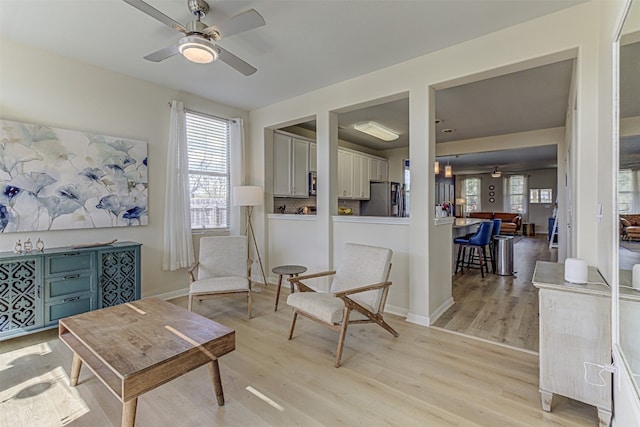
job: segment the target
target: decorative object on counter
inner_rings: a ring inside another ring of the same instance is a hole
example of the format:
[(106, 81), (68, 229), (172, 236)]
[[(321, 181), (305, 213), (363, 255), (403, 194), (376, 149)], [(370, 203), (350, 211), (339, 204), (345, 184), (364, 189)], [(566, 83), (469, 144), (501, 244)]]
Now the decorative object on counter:
[(2, 226), (4, 232), (26, 232), (40, 230), (53, 230), (148, 225), (147, 184), (147, 143), (143, 141), (50, 127), (42, 125), (0, 120), (0, 140), (11, 141), (11, 149), (6, 150), (0, 160), (0, 169), (12, 177), (12, 184), (0, 184), (0, 194), (4, 196), (0, 210), (12, 210), (7, 223)]
[(282, 205), (277, 208), (280, 214), (285, 214), (286, 206), (287, 205)]
[(98, 242), (83, 244), (76, 245), (72, 246), (73, 249), (88, 248), (104, 246), (108, 246), (114, 244), (117, 240), (118, 239), (113, 239), (113, 240), (106, 242)]
[(32, 249), (33, 249), (33, 245), (29, 237), (25, 242), (23, 246), (25, 253), (31, 253)]
[(353, 215), (353, 209), (351, 208), (339, 207), (338, 210), (338, 214), (341, 215)]
[(45, 245), (43, 241), (39, 238), (38, 239), (36, 243), (36, 249), (41, 252), (43, 252), (45, 247)]
[(15, 244), (14, 247), (14, 253), (19, 254), (21, 254), (23, 249), (22, 244), (20, 240), (21, 239), (18, 239)]

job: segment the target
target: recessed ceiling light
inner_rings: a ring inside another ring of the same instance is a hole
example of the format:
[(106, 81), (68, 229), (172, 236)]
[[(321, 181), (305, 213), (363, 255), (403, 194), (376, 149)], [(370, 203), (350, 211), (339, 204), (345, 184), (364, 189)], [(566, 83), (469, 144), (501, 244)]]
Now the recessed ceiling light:
[(435, 120), (435, 124), (440, 124), (444, 121), (443, 120), (436, 118)]
[(442, 129), (442, 132), (445, 133), (452, 133), (456, 130), (455, 129), (449, 128), (445, 129)]

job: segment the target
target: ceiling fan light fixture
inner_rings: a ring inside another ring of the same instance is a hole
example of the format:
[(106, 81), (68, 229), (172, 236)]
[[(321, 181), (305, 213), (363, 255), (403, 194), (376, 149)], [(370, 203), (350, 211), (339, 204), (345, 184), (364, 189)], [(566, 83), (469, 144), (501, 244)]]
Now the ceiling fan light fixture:
[(354, 129), (367, 134), (375, 137), (384, 141), (392, 141), (398, 139), (399, 135), (393, 131), (373, 121), (369, 121), (365, 122), (354, 124)]
[(179, 43), (179, 52), (187, 59), (195, 63), (199, 63), (203, 64), (210, 63), (218, 59), (218, 52), (213, 45), (205, 39), (189, 36), (181, 39)]
[(492, 178), (500, 178), (501, 176), (501, 171), (498, 171), (498, 167), (496, 166), (491, 174)]

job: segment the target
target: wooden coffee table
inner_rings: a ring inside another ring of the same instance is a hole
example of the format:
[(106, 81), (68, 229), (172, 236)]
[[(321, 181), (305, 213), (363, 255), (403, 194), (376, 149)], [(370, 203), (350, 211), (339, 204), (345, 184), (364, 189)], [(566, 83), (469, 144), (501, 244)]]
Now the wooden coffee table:
[(74, 352), (69, 385), (76, 386), (82, 364), (87, 366), (123, 404), (122, 426), (134, 426), (138, 396), (207, 363), (208, 365), (218, 403), (224, 406), (224, 397), (217, 359), (235, 349), (235, 331), (176, 305), (158, 299), (150, 298), (65, 318), (59, 321), (59, 338)]

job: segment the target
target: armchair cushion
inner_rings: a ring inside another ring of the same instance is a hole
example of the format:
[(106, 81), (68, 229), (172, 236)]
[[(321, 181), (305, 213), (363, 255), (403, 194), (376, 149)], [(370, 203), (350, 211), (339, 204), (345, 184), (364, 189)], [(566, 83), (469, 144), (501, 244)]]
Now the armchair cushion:
[(227, 292), (237, 290), (249, 289), (249, 282), (247, 277), (230, 276), (228, 277), (217, 277), (198, 280), (192, 283), (190, 287), (190, 293), (195, 294), (202, 293)]
[[(361, 286), (374, 284), (384, 282), (387, 280), (392, 254), (390, 249), (364, 245), (347, 243), (341, 257), (340, 264), (333, 279), (330, 290), (333, 293)], [(373, 290), (351, 295), (350, 298), (366, 307), (371, 309), (373, 313), (377, 313), (383, 293), (378, 290)]]
[[(333, 324), (341, 324), (343, 319), (345, 304), (340, 298), (333, 297), (333, 295), (328, 293), (310, 292), (312, 293), (294, 293), (289, 295), (287, 299), (287, 304), (295, 308), (303, 311), (323, 322)], [(363, 320), (367, 317), (356, 311), (351, 311), (350, 320)], [(363, 304), (365, 308), (372, 310), (372, 308)]]
[(620, 218), (620, 221), (623, 227), (627, 227), (632, 226), (632, 223), (626, 219), (624, 218)]

